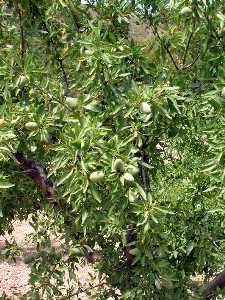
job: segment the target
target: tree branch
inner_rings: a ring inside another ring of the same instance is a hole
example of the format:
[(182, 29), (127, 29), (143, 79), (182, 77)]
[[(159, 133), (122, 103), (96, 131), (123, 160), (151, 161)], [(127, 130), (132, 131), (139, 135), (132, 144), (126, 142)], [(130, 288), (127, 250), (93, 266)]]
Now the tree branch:
[(190, 34), (186, 47), (183, 59), (182, 64), (184, 65), (186, 61), (187, 54), (189, 49), (191, 40), (194, 32), (193, 33), (193, 29), (192, 32)]
[(189, 37), (188, 40), (185, 51), (182, 63), (184, 67), (186, 60), (187, 56), (190, 46), (191, 41), (195, 30), (195, 17), (193, 17), (192, 20), (192, 29)]
[(207, 300), (214, 299), (215, 293), (217, 289), (221, 289), (225, 287), (225, 268), (223, 271), (218, 274), (215, 278), (203, 286), (203, 288), (204, 300)]
[(200, 57), (201, 55), (201, 53), (199, 53), (195, 59), (194, 58), (193, 62), (188, 65), (182, 67), (182, 70), (185, 70), (191, 68), (197, 61)]
[(169, 48), (169, 46), (166, 46), (163, 42), (159, 34), (157, 28), (153, 25), (149, 25), (151, 26), (153, 30), (153, 34), (157, 37), (160, 42), (160, 43), (166, 51), (170, 58), (173, 64), (176, 69), (176, 70), (180, 70), (180, 69), (177, 64)]

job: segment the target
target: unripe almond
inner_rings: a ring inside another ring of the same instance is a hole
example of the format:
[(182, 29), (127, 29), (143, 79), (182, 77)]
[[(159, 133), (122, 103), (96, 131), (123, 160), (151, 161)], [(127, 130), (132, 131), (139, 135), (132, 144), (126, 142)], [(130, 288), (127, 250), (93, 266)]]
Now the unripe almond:
[(0, 128), (4, 128), (6, 122), (5, 121), (2, 117), (0, 120)]
[(140, 106), (140, 109), (142, 113), (147, 114), (151, 113), (151, 106), (146, 102), (142, 102)]
[(138, 193), (131, 190), (129, 190), (128, 195), (129, 200), (130, 202), (134, 202), (138, 197)]
[(225, 97), (225, 87), (223, 87), (221, 92), (221, 96)]
[(134, 182), (134, 178), (133, 175), (127, 172), (126, 173), (125, 172), (123, 176), (124, 182), (129, 183), (133, 183)]
[(136, 166), (132, 165), (128, 165), (128, 168), (127, 168), (130, 174), (133, 174), (131, 175), (136, 176), (139, 172), (139, 168)]
[(25, 128), (29, 130), (34, 130), (38, 128), (38, 124), (35, 122), (28, 122), (25, 124)]
[(180, 15), (190, 15), (192, 13), (192, 9), (189, 7), (183, 7), (180, 12)]
[(123, 172), (124, 170), (124, 164), (122, 160), (123, 159), (116, 159), (113, 164), (113, 169), (114, 171)]
[(104, 177), (105, 176), (103, 171), (96, 171), (92, 173), (91, 172), (90, 179), (93, 183), (98, 183), (103, 181)]
[(78, 98), (68, 97), (66, 97), (65, 102), (70, 108), (74, 108), (78, 106), (78, 102), (79, 102)]

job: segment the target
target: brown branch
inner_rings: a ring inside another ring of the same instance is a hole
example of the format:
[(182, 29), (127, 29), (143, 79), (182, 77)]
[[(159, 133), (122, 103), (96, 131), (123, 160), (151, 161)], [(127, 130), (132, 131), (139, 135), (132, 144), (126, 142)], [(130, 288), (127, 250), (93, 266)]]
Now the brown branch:
[[(193, 62), (188, 65), (182, 67), (182, 70), (185, 70), (190, 68), (197, 62), (201, 55), (201, 51), (197, 56), (193, 61)], [(208, 42), (207, 45), (204, 51), (202, 51), (202, 59), (206, 53), (208, 49)]]
[(141, 148), (141, 149), (135, 154), (141, 158), (141, 162), (139, 163), (140, 169), (139, 176), (141, 180), (141, 182), (146, 193), (150, 191), (151, 190), (150, 186), (150, 182), (149, 178), (148, 173), (145, 166), (142, 163), (142, 162), (147, 164), (149, 161), (149, 155), (146, 151), (149, 143), (149, 136), (147, 135), (145, 140), (142, 145)]
[(49, 178), (48, 179), (47, 172), (46, 168), (36, 161), (26, 158), (22, 153), (18, 152), (15, 155), (16, 160), (20, 163), (26, 174), (28, 176), (33, 180), (40, 189), (45, 197), (49, 199), (55, 199), (55, 193), (54, 189), (53, 184)]
[(206, 284), (203, 286), (203, 290), (204, 298), (202, 299), (207, 300), (214, 299), (215, 295), (217, 289), (221, 289), (225, 287), (225, 269), (217, 275), (214, 279), (210, 281)]
[(192, 29), (189, 37), (188, 40), (185, 51), (182, 64), (183, 64), (184, 67), (186, 60), (188, 52), (190, 48), (190, 44), (193, 36), (194, 35), (195, 27), (195, 17), (193, 17), (192, 20)]
[(201, 53), (199, 53), (195, 59), (194, 58), (193, 62), (188, 65), (182, 67), (182, 70), (185, 70), (190, 68), (197, 62), (201, 55)]
[(49, 40), (53, 47), (56, 55), (56, 60), (57, 58), (58, 63), (63, 75), (63, 77), (65, 88), (65, 94), (64, 92), (65, 96), (68, 92), (69, 86), (67, 75), (63, 64), (63, 61), (58, 52), (57, 47), (52, 37), (51, 36), (51, 35), (46, 23), (42, 20), (42, 22), (44, 26), (46, 31), (48, 32), (49, 36)]
[(176, 70), (180, 70), (180, 69), (177, 64), (169, 48), (169, 46), (166, 46), (165, 43), (164, 44), (158, 32), (157, 28), (153, 25), (151, 25), (151, 26), (153, 30), (153, 34), (157, 37), (160, 42), (160, 43), (166, 51), (170, 58), (173, 64), (176, 69)]
[(185, 65), (186, 59), (190, 45), (191, 40), (194, 33), (193, 30), (192, 30), (189, 37), (186, 47), (183, 59), (182, 64)]

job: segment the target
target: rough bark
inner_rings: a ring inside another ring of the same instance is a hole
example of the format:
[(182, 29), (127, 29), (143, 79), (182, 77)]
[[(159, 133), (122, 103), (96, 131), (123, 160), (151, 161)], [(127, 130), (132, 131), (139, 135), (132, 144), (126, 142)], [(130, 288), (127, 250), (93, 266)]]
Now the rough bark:
[(206, 284), (203, 286), (203, 290), (204, 298), (202, 299), (206, 300), (215, 299), (215, 294), (217, 289), (221, 289), (225, 287), (225, 269), (217, 275), (214, 279), (210, 281)]

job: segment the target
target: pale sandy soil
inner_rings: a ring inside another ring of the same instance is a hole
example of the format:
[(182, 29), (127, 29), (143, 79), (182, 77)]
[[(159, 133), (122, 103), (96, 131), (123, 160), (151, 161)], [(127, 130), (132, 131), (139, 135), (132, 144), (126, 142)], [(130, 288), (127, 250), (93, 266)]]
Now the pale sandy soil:
[[(5, 292), (7, 296), (12, 297), (16, 293), (24, 293), (27, 291), (28, 287), (29, 271), (27, 267), (23, 261), (23, 257), (17, 257), (16, 262), (6, 261), (0, 261), (0, 293)], [(0, 235), (0, 249), (4, 248), (5, 242), (6, 237), (10, 242), (13, 237), (21, 248), (23, 255), (27, 255), (30, 251), (32, 254), (32, 246), (26, 239), (26, 234), (32, 233), (32, 229), (27, 222), (19, 222), (17, 221), (13, 223), (14, 231), (12, 236), (7, 235), (4, 237)]]
[[(12, 235), (0, 236), (0, 250), (4, 249), (5, 241), (5, 237), (9, 241), (15, 240), (19, 247), (21, 251), (21, 255), (17, 257), (15, 262), (9, 261), (0, 261), (0, 300), (3, 293), (7, 295), (8, 299), (19, 299), (13, 294), (23, 294), (27, 292), (29, 288), (28, 284), (29, 276), (29, 270), (27, 266), (23, 260), (27, 255), (31, 255), (36, 250), (26, 237), (28, 234), (32, 232), (32, 228), (27, 221), (20, 222), (16, 220), (13, 225), (14, 229)], [(84, 284), (91, 281), (89, 273), (93, 273), (93, 269), (91, 265), (87, 264), (83, 267), (81, 267), (77, 274), (78, 277), (81, 283)], [(82, 300), (86, 300), (91, 299), (84, 295), (81, 295)], [(53, 241), (54, 246), (57, 246), (61, 243), (58, 241)]]

